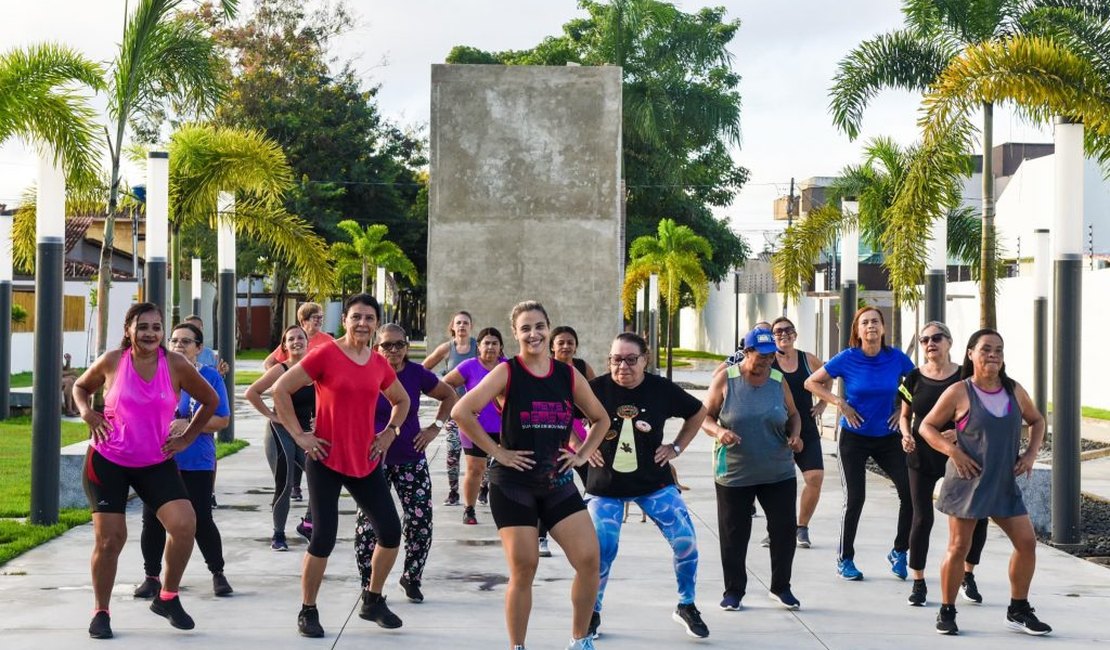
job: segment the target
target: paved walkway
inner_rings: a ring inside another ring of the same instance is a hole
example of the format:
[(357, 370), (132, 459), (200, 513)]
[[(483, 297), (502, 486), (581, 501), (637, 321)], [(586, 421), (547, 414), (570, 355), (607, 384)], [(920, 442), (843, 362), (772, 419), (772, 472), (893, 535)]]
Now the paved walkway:
[[(112, 610), (116, 640), (95, 643), (86, 636), (92, 598), (88, 570), (92, 526), (82, 526), (0, 568), (0, 637), (4, 648), (150, 647), (155, 644), (212, 648), (434, 648), (506, 648), (502, 608), (506, 568), (488, 508), (479, 507), (479, 526), (462, 526), (460, 508), (435, 507), (435, 540), (424, 579), (425, 604), (407, 603), (393, 577), (386, 590), (392, 606), (405, 623), (401, 630), (387, 632), (357, 617), (358, 581), (351, 550), (353, 503), (344, 498), (340, 537), (319, 600), (325, 640), (301, 639), (294, 628), (299, 601), (298, 575), (305, 543), (292, 533), (289, 554), (268, 551), (270, 480), (260, 442), (265, 423), (239, 404), (237, 434), (253, 444), (220, 464), (216, 518), (223, 534), (228, 577), (236, 592), (232, 598), (215, 599), (199, 552), (195, 552), (184, 579), (183, 602), (198, 624), (191, 633), (175, 630), (129, 594), (143, 576), (138, 543), (140, 508), (134, 502), (128, 512), (130, 539), (121, 557)], [(908, 584), (890, 576), (884, 557), (890, 547), (897, 501), (893, 489), (879, 477), (868, 477), (869, 496), (857, 543), (857, 563), (868, 579), (858, 583), (843, 582), (834, 574), (835, 540), (839, 524), (840, 488), (832, 445), (825, 443), (827, 473), (823, 499), (811, 527), (814, 548), (797, 551), (792, 588), (803, 604), (800, 612), (783, 611), (765, 597), (770, 572), (767, 551), (757, 545), (764, 519), (758, 519), (749, 552), (750, 583), (743, 612), (723, 612), (717, 608), (721, 587), (715, 499), (710, 474), (710, 439), (701, 435), (677, 463), (700, 540), (699, 606), (712, 633), (708, 641), (691, 640), (670, 617), (675, 599), (669, 549), (652, 524), (641, 524), (633, 507), (607, 594), (599, 649), (682, 648), (696, 644), (748, 648), (934, 648), (940, 646), (1011, 649), (1029, 647), (1105, 648), (1110, 639), (1106, 616), (1110, 602), (1110, 570), (1040, 545), (1032, 598), (1040, 616), (1057, 630), (1048, 640), (1007, 632), (1003, 624), (1008, 595), (1006, 572), (1010, 545), (993, 526), (977, 579), (986, 600), (981, 607), (959, 603), (960, 638), (940, 638), (933, 632), (939, 559), (947, 535), (942, 523), (934, 529), (928, 574), (930, 607), (907, 607)], [(556, 557), (540, 560), (528, 643), (531, 649), (564, 649), (569, 633), (569, 567), (554, 546)], [(445, 490), (442, 441), (430, 447), (437, 504)], [(292, 522), (305, 510), (302, 503), (294, 508)]]

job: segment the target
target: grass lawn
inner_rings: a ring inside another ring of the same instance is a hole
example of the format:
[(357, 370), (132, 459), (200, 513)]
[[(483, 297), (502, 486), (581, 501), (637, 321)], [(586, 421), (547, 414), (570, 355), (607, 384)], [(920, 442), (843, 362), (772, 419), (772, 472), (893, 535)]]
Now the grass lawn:
[(236, 371), (235, 376), (235, 386), (249, 386), (259, 379), (264, 373), (260, 371)]
[[(1085, 406), (1081, 406), (1081, 417), (1104, 420), (1110, 421), (1110, 410)], [(1053, 413), (1053, 404), (1049, 403), (1047, 407), (1048, 412)]]
[(262, 361), (273, 351), (266, 349), (243, 349), (245, 350), (240, 350), (235, 354), (237, 360), (247, 360)]
[[(722, 361), (726, 359), (726, 355), (720, 355), (702, 351), (675, 348), (673, 351), (673, 357), (677, 358), (694, 359), (700, 359)], [(664, 348), (661, 355), (665, 358), (666, 352)]]
[(249, 442), (243, 439), (238, 439), (238, 438), (230, 442), (217, 442), (216, 457), (220, 459), (233, 454), (250, 445)]
[(15, 388), (31, 387), (33, 384), (31, 371), (23, 371), (25, 372), (15, 373), (11, 375), (10, 383), (10, 387)]

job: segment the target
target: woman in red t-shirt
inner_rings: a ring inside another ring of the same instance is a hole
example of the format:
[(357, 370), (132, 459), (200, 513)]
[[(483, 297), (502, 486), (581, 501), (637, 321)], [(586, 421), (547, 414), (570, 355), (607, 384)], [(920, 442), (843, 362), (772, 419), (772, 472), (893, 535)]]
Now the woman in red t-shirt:
[[(396, 558), (401, 539), (401, 526), (380, 462), (395, 439), (411, 403), (388, 361), (369, 345), (380, 321), (380, 308), (376, 299), (368, 294), (356, 294), (345, 302), (343, 314), (345, 336), (312, 350), (278, 379), (272, 390), (275, 409), (283, 425), (306, 454), (306, 474), (309, 486), (309, 506), (314, 524), (312, 536), (304, 561), (302, 580), (303, 605), (298, 617), (298, 631), (306, 637), (324, 636), (315, 602), (330, 553), (335, 545), (338, 522), (338, 502), (340, 490), (345, 487), (368, 518), (379, 541), (372, 558), (372, 576), (364, 594), (359, 616), (387, 628), (399, 628), (403, 621), (389, 610), (381, 593)], [(315, 431), (304, 432), (293, 409), (291, 394), (314, 382), (316, 391)], [(384, 395), (393, 406), (389, 420), (382, 432), (373, 432), (378, 395)]]
[[(297, 310), (298, 323), (305, 332), (308, 339), (308, 352), (319, 346), (334, 340), (332, 335), (321, 329), (324, 318), (323, 306), (314, 302), (307, 302), (300, 305)], [(266, 370), (278, 364), (290, 361), (290, 355), (281, 344), (264, 360), (263, 365)], [(298, 475), (296, 481), (298, 488), (300, 480)]]

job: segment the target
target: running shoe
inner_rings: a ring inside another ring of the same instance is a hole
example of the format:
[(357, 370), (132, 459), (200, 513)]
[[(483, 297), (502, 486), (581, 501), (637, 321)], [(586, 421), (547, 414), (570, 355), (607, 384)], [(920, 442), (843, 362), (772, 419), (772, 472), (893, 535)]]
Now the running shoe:
[(1038, 619), (1033, 608), (1027, 605), (1023, 607), (1015, 607), (1011, 606), (1007, 608), (1006, 624), (1009, 629), (1036, 636), (1045, 635), (1051, 632), (1052, 628)]
[(539, 557), (547, 558), (548, 557), (553, 557), (549, 547), (548, 537), (539, 537), (538, 548)]
[(742, 597), (736, 594), (726, 593), (721, 601), (719, 605), (720, 609), (727, 611), (738, 611), (742, 609)]
[(150, 605), (150, 610), (156, 614), (168, 619), (171, 625), (177, 629), (188, 630), (192, 629), (196, 626), (193, 620), (182, 607), (179, 596), (174, 596), (172, 599), (164, 600), (160, 597), (155, 598)]
[(96, 639), (109, 639), (113, 637), (113, 633), (110, 624), (110, 617), (108, 611), (97, 611), (90, 623), (88, 632), (90, 637)]
[(592, 612), (588, 630), (588, 634), (591, 638), (596, 639), (600, 636), (599, 628), (601, 623), (600, 613), (596, 611)]
[(400, 585), (403, 589), (409, 601), (415, 603), (423, 603), (424, 597), (420, 588), (421, 586), (421, 582), (417, 580), (408, 580), (406, 577), (402, 576), (400, 580)]
[(673, 613), (671, 618), (684, 626), (688, 635), (697, 638), (707, 638), (710, 634), (707, 626), (702, 619), (700, 613), (692, 602), (689, 604), (679, 604)]
[(213, 574), (213, 591), (215, 596), (220, 597), (226, 597), (233, 594), (233, 590), (223, 572), (218, 572)]
[(444, 506), (456, 506), (460, 505), (459, 494), (456, 490), (451, 490), (446, 498), (443, 503)]
[(473, 506), (465, 506), (463, 514), (463, 523), (466, 525), (477, 525), (478, 523), (476, 516), (475, 510)]
[(965, 572), (960, 588), (960, 592), (962, 596), (966, 601), (978, 604), (982, 603), (983, 599), (977, 587), (976, 581), (973, 573)]
[(288, 551), (288, 544), (284, 533), (279, 533), (275, 532), (271, 540), (270, 549), (273, 551), (279, 552)]
[(133, 598), (148, 599), (157, 597), (161, 590), (161, 584), (158, 577), (147, 576), (141, 584), (133, 591)]
[(798, 526), (796, 532), (796, 546), (799, 548), (810, 548), (811, 544), (809, 536), (809, 528), (806, 526)]
[(906, 580), (908, 576), (907, 555), (907, 551), (899, 551), (892, 549), (886, 558), (891, 565), (891, 573), (902, 580)]
[(925, 605), (927, 601), (927, 590), (926, 583), (924, 579), (919, 580), (915, 579), (912, 586), (911, 593), (906, 602), (911, 606), (921, 607)]
[(210, 498), (210, 507), (214, 510), (218, 508), (218, 505), (216, 499), (216, 495), (213, 493)]
[(864, 579), (862, 572), (857, 569), (852, 559), (844, 559), (837, 562), (837, 572), (844, 580), (855, 581), (859, 581)]
[(319, 613), (317, 607), (302, 607), (297, 618), (297, 623), (298, 631), (301, 636), (312, 638), (320, 638), (326, 634), (319, 621)]
[(567, 647), (567, 650), (595, 650), (592, 637), (587, 636), (581, 639), (572, 639)]
[(479, 504), (484, 505), (488, 505), (489, 501), (488, 496), (488, 487), (482, 487), (477, 498)]
[(307, 540), (311, 542), (312, 537), (313, 525), (310, 519), (302, 517), (301, 522), (296, 525), (296, 532)]
[(796, 610), (800, 609), (801, 602), (792, 594), (789, 588), (777, 593), (773, 592), (769, 592), (769, 597), (774, 601), (780, 604), (785, 608), (789, 610)]
[(303, 496), (302, 489), (298, 486), (292, 487), (290, 498), (294, 501), (303, 501)]
[(938, 634), (951, 635), (958, 635), (958, 627), (955, 620), (957, 611), (954, 606), (946, 606), (942, 605), (936, 619), (936, 631)]
[(764, 537), (763, 537), (760, 542), (761, 547), (765, 548), (769, 548), (771, 544), (770, 536), (768, 535)]
[(364, 591), (362, 597), (362, 604), (359, 613), (359, 617), (365, 620), (373, 621), (383, 628), (390, 629), (400, 628), (402, 625), (402, 620), (387, 607), (385, 596), (378, 594), (374, 594), (368, 591)]

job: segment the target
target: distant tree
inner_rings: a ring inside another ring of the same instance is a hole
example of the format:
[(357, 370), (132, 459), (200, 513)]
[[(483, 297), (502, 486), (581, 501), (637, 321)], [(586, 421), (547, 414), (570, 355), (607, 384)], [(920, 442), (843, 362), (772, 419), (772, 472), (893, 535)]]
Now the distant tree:
[(331, 248), (332, 256), (338, 263), (338, 272), (342, 277), (356, 272), (360, 278), (360, 292), (367, 293), (368, 287), (369, 270), (384, 267), (388, 273), (401, 273), (414, 283), (418, 281), (418, 274), (415, 266), (399, 246), (385, 238), (388, 233), (388, 227), (380, 224), (372, 224), (364, 227), (354, 220), (345, 220), (336, 224), (351, 240), (334, 243)]

